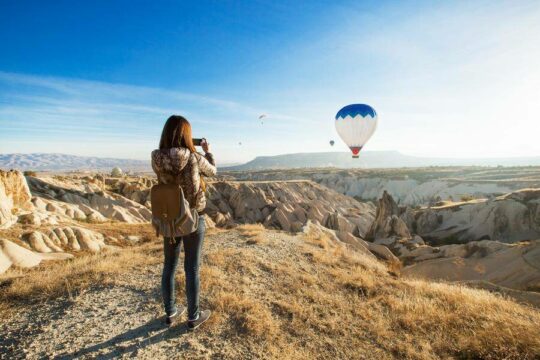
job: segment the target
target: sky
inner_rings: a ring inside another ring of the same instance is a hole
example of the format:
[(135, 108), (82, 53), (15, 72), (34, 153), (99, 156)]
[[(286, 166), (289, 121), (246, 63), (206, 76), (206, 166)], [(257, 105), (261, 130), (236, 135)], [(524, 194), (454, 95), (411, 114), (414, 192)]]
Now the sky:
[[(334, 117), (340, 108), (351, 103), (368, 103), (378, 111), (380, 125), (364, 150), (396, 150), (409, 155), (441, 157), (493, 157), (540, 156), (540, 1), (308, 1), (88, 1), (0, 1), (0, 153), (54, 152), (91, 156), (146, 159), (158, 143), (163, 124), (170, 114), (182, 114), (191, 121), (195, 136), (208, 138), (219, 164), (245, 162), (257, 156), (290, 153), (348, 150), (335, 132)], [(259, 114), (269, 114), (261, 125)], [(334, 148), (329, 145), (330, 139), (337, 140)]]

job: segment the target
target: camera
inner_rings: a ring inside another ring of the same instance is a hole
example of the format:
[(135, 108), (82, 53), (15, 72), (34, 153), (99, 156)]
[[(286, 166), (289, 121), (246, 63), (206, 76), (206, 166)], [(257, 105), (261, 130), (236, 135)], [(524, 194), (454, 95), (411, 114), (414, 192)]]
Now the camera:
[(201, 144), (204, 138), (194, 138), (192, 139), (194, 146), (201, 146)]

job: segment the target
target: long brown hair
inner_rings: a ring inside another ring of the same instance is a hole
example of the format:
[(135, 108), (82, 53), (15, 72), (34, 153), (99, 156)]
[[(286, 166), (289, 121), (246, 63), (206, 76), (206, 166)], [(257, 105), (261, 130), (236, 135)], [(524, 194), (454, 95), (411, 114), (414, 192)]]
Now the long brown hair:
[[(160, 150), (167, 150), (171, 148), (180, 147), (187, 148), (192, 153), (196, 152), (192, 137), (192, 130), (191, 125), (187, 119), (179, 115), (172, 115), (167, 119), (162, 132), (159, 147)], [(206, 185), (201, 176), (201, 187), (204, 192), (206, 189)]]
[(192, 140), (192, 131), (191, 126), (188, 120), (182, 116), (178, 115), (172, 115), (167, 120), (164, 126), (161, 136), (159, 147), (160, 150), (170, 149), (176, 147), (183, 147), (189, 149), (193, 154), (196, 150)]

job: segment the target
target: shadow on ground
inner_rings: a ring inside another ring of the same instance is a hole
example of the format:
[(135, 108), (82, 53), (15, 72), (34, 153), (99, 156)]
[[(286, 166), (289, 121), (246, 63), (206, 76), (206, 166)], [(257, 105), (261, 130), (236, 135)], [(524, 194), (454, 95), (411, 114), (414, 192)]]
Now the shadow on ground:
[[(94, 358), (98, 357), (101, 359), (113, 359), (122, 354), (132, 353), (136, 354), (137, 350), (152, 345), (175, 338), (177, 339), (187, 333), (188, 329), (186, 323), (175, 326), (169, 327), (164, 324), (164, 318), (158, 318), (150, 321), (138, 327), (116, 336), (108, 340), (85, 348), (72, 353), (60, 355), (54, 358), (60, 360), (74, 359), (83, 357)], [(132, 343), (124, 347), (123, 343)], [(103, 353), (104, 349), (107, 352)]]

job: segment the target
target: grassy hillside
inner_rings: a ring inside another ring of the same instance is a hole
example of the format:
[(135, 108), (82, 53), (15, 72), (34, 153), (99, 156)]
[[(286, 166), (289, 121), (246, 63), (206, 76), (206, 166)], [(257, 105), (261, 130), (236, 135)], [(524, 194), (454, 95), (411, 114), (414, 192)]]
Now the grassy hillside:
[[(203, 307), (212, 309), (214, 313), (209, 323), (194, 334), (186, 333), (183, 323), (167, 330), (154, 320), (162, 315), (159, 294), (159, 279), (161, 267), (161, 244), (150, 236), (144, 244), (134, 247), (79, 257), (72, 261), (47, 265), (25, 272), (24, 277), (12, 278), (19, 273), (12, 271), (2, 277), (0, 297), (3, 321), (0, 327), (0, 353), (19, 348), (31, 348), (35, 357), (45, 355), (97, 357), (110, 356), (166, 358), (173, 356), (191, 358), (296, 358), (421, 359), (454, 358), (532, 359), (540, 355), (540, 312), (487, 292), (456, 285), (404, 279), (392, 273), (379, 261), (335, 243), (318, 231), (293, 236), (282, 232), (264, 230), (258, 225), (247, 225), (233, 230), (212, 230), (206, 241), (204, 263), (201, 274)], [(30, 337), (22, 313), (23, 309), (35, 319), (43, 312), (43, 329), (56, 329), (53, 339), (43, 330)], [(94, 335), (74, 330), (73, 325), (82, 321), (94, 330)], [(178, 269), (178, 300), (184, 300), (182, 270)], [(137, 300), (125, 306), (126, 295), (118, 295), (119, 291), (130, 292)], [(114, 309), (113, 316), (99, 316), (99, 309), (109, 306)], [(77, 319), (79, 313), (89, 318)]]

